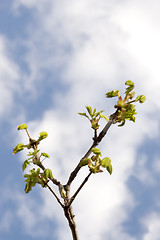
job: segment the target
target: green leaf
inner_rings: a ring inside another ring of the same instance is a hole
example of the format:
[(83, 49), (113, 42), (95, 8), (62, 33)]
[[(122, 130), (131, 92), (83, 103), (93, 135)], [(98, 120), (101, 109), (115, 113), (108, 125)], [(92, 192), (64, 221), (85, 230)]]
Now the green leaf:
[(113, 97), (118, 96), (119, 92), (119, 90), (113, 90), (107, 93), (106, 94), (107, 99), (108, 98), (112, 98)]
[(134, 84), (131, 80), (127, 80), (125, 83), (125, 85), (132, 86), (134, 86)]
[(96, 112), (96, 108), (94, 108), (93, 112), (93, 116)]
[(87, 117), (89, 119), (88, 115), (85, 113), (78, 113), (79, 115)]
[(89, 162), (92, 160), (89, 158), (85, 158), (81, 160), (79, 166), (80, 164), (80, 167), (88, 165), (88, 161)]
[(110, 163), (106, 168), (107, 170), (110, 174), (111, 175), (113, 171), (112, 165)]
[(14, 147), (13, 152), (13, 154), (15, 154), (22, 150), (27, 146), (22, 143), (19, 143), (18, 145)]
[(90, 116), (93, 116), (92, 109), (91, 107), (87, 105), (86, 108)]
[(22, 124), (16, 127), (18, 128), (16, 129), (20, 130), (27, 129), (29, 127), (25, 124)]
[(53, 174), (51, 170), (50, 170), (49, 174), (49, 178), (52, 179), (53, 179)]
[(102, 159), (101, 162), (101, 166), (105, 168), (111, 164), (111, 159), (108, 157), (106, 157)]
[(31, 192), (32, 188), (31, 183), (27, 182), (25, 186), (25, 192), (28, 193), (29, 193), (30, 190)]
[(25, 160), (22, 166), (22, 170), (24, 171), (30, 163), (28, 160)]
[(40, 168), (37, 168), (36, 175), (38, 176), (40, 173)]
[(125, 93), (127, 94), (133, 90), (134, 88), (134, 84), (131, 80), (127, 80), (125, 83), (125, 85), (129, 85), (128, 86), (126, 89)]
[(140, 103), (144, 103), (146, 99), (147, 98), (143, 95), (141, 95), (141, 97), (139, 101)]
[(39, 141), (43, 140), (44, 139), (48, 136), (47, 132), (40, 132), (40, 136), (38, 140)]
[(35, 169), (31, 169), (30, 171), (29, 169), (29, 174), (25, 174), (24, 177), (26, 178), (25, 181), (26, 183), (25, 188), (25, 192), (27, 193), (32, 190), (32, 186), (33, 188), (36, 184), (37, 182), (38, 184), (39, 180), (38, 176), (40, 172), (40, 168), (39, 170), (38, 168), (36, 172)]
[(135, 92), (131, 92), (127, 95), (129, 95), (129, 99), (133, 99), (133, 98), (135, 94)]
[(137, 96), (137, 98), (135, 100), (135, 102), (140, 101), (138, 102), (143, 103), (146, 99), (147, 98), (143, 95), (141, 95)]
[[(31, 175), (28, 174), (24, 174), (24, 177), (27, 178)], [(28, 181), (28, 179), (24, 180), (27, 181)]]
[(47, 158), (49, 158), (49, 155), (46, 153), (41, 153), (41, 156), (43, 156)]
[(49, 179), (47, 178), (53, 179), (53, 175), (51, 170), (49, 169), (45, 169), (44, 171), (44, 175), (45, 179)]
[(101, 113), (104, 111), (102, 110), (94, 114), (95, 117), (101, 116)]
[(109, 119), (106, 115), (102, 114), (100, 114), (100, 117), (106, 119), (104, 120), (109, 121)]
[(92, 148), (92, 152), (97, 155), (101, 155), (101, 151), (97, 148)]

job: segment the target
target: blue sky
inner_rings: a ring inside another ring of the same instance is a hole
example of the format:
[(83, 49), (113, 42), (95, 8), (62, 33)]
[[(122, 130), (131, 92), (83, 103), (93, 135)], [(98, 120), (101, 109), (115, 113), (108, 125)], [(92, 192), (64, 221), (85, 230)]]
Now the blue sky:
[[(127, 0), (102, 0), (98, 1), (84, 0), (78, 1), (70, 0), (64, 1), (42, 0), (14, 0), (13, 1), (5, 0), (0, 3), (0, 123), (1, 138), (0, 142), (1, 158), (1, 174), (0, 189), (1, 193), (0, 206), (0, 238), (4, 240), (20, 239), (43, 240), (47, 238), (56, 240), (71, 239), (70, 230), (61, 210), (56, 201), (48, 191), (37, 186), (31, 193), (25, 195), (23, 174), (21, 170), (22, 163), (26, 158), (25, 152), (13, 157), (12, 150), (17, 143), (28, 141), (23, 132), (17, 132), (16, 126), (26, 122), (32, 136), (36, 138), (40, 131), (48, 131), (48, 137), (41, 145), (42, 151), (46, 152), (51, 156), (50, 160), (45, 161), (45, 166), (52, 169), (55, 177), (65, 183), (70, 172), (87, 150), (92, 141), (92, 132), (86, 119), (78, 116), (77, 112), (84, 112), (86, 104), (100, 109), (104, 109), (107, 116), (113, 113), (115, 100), (105, 99), (105, 93), (113, 89), (119, 89), (123, 94), (125, 81), (129, 79), (135, 82), (135, 91), (139, 94), (145, 94), (148, 100), (142, 105), (137, 105), (136, 123), (128, 123), (123, 128), (119, 128), (115, 125), (111, 127), (107, 136), (99, 147), (102, 151), (103, 156), (108, 156), (112, 159), (113, 171), (112, 175), (104, 173), (92, 176), (73, 204), (80, 239), (105, 240), (159, 240), (160, 230), (160, 183), (160, 146), (159, 142), (160, 134), (160, 83), (159, 79), (160, 33), (160, 4), (158, 0), (149, 1)], [(73, 186), (73, 192), (87, 173), (87, 167), (80, 172)], [(106, 123), (102, 120), (102, 126)]]

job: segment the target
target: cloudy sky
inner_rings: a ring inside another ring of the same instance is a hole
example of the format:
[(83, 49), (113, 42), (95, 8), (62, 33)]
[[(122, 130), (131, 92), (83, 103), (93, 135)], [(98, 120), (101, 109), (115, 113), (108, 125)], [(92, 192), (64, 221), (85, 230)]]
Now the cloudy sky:
[[(115, 99), (105, 99), (105, 93), (113, 89), (120, 89), (123, 95), (125, 88), (124, 82), (129, 79), (135, 83), (137, 94), (146, 94), (147, 100), (143, 105), (137, 104), (137, 110), (136, 123), (127, 123), (122, 129), (115, 125), (110, 128), (108, 134), (99, 147), (104, 155), (111, 158), (114, 172), (111, 176), (105, 172), (92, 176), (80, 193), (73, 205), (80, 239), (105, 240), (159, 240), (160, 232), (160, 142), (160, 44), (160, 2), (156, 0), (101, 0), (97, 1), (93, 0), (45, 0), (6, 0), (0, 2), (0, 126), (1, 138), (0, 142), (1, 160), (0, 202), (0, 238), (4, 240), (23, 239), (40, 240), (53, 239), (58, 240), (71, 239), (70, 229), (61, 209), (49, 191), (36, 186), (30, 194), (24, 193), (24, 180), (21, 166), (26, 157), (25, 153), (12, 156), (12, 148), (20, 142), (26, 143), (28, 139), (23, 131), (18, 132), (16, 127), (22, 123), (27, 123), (31, 136), (36, 139), (40, 131), (48, 131), (48, 137), (41, 145), (41, 150), (50, 154), (50, 159), (44, 162), (45, 166), (51, 168), (55, 177), (65, 183), (70, 173), (90, 146), (92, 142), (92, 130), (87, 120), (76, 113), (85, 111), (85, 105), (90, 105), (100, 110), (104, 109), (107, 116), (114, 112)], [(72, 193), (87, 174), (89, 170), (84, 168), (79, 174), (73, 186)], [(101, 128), (106, 123), (102, 119)]]

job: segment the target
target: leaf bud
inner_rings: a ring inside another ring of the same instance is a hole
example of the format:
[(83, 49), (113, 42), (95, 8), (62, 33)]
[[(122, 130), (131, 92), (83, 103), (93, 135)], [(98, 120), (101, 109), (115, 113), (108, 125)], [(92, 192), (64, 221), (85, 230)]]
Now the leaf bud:
[(43, 140), (44, 139), (48, 136), (47, 132), (40, 132), (40, 136), (38, 140), (39, 141)]
[(101, 155), (101, 151), (97, 148), (92, 148), (92, 152), (97, 155)]
[(107, 99), (108, 98), (112, 98), (113, 97), (118, 96), (119, 92), (119, 90), (113, 90), (107, 93), (106, 94)]
[(27, 129), (29, 127), (25, 124), (22, 124), (16, 127), (18, 128), (16, 129), (20, 130)]

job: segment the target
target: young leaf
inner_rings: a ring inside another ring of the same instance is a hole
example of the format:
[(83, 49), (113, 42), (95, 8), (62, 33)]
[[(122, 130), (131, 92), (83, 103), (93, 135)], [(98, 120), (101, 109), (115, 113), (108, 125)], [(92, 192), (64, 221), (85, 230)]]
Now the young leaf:
[(109, 119), (106, 115), (102, 114), (100, 114), (100, 117), (106, 119), (104, 120), (109, 121)]
[(22, 166), (22, 170), (24, 171), (30, 163), (28, 160), (25, 160)]
[(29, 127), (25, 124), (22, 124), (16, 127), (18, 128), (16, 129), (20, 130), (27, 129)]
[(144, 95), (141, 95), (141, 97), (139, 101), (141, 103), (145, 102), (146, 98)]
[(130, 92), (128, 95), (129, 100), (130, 99), (134, 99), (133, 98), (135, 94), (135, 92)]
[(87, 105), (86, 108), (90, 116), (93, 116), (92, 109), (91, 107)]
[(40, 132), (40, 136), (38, 140), (39, 141), (43, 140), (44, 139), (48, 136), (47, 132)]
[(94, 108), (93, 112), (93, 116), (96, 112), (96, 108)]
[(109, 164), (106, 168), (107, 170), (110, 174), (111, 176), (113, 169), (111, 164)]
[(134, 84), (131, 80), (127, 80), (125, 83), (125, 85), (129, 85), (128, 86), (126, 89), (125, 93), (127, 94), (133, 90), (134, 88)]
[(80, 165), (80, 167), (88, 165), (88, 161), (89, 162), (92, 160), (89, 158), (86, 158), (82, 159), (79, 165)]
[(25, 186), (25, 192), (28, 193), (30, 193), (28, 192), (32, 190), (32, 188), (31, 183), (29, 182), (27, 182)]
[(19, 143), (18, 145), (14, 147), (13, 152), (13, 154), (15, 154), (22, 150), (27, 146), (22, 143)]
[(143, 95), (141, 95), (137, 96), (137, 98), (135, 100), (135, 102), (140, 101), (138, 102), (143, 103), (146, 99), (147, 98)]
[(125, 85), (132, 86), (135, 84), (130, 80), (127, 80), (125, 83)]
[[(37, 168), (36, 175), (38, 176), (40, 173), (40, 168)], [(34, 169), (34, 171), (35, 171), (35, 170)]]
[(94, 114), (95, 118), (96, 117), (100, 116), (103, 111), (103, 110), (100, 111)]
[(53, 177), (52, 171), (49, 169), (45, 169), (44, 172), (44, 176), (47, 180), (48, 178), (52, 179)]
[(51, 170), (50, 170), (49, 174), (49, 178), (52, 179), (53, 179), (53, 174)]
[(79, 115), (87, 117), (89, 119), (88, 115), (85, 113), (78, 113)]
[(49, 155), (46, 153), (41, 153), (41, 156), (43, 156), (47, 158), (49, 158)]
[(108, 157), (106, 157), (102, 159), (101, 162), (101, 166), (105, 168), (111, 164), (111, 159)]
[(101, 155), (101, 151), (97, 148), (92, 148), (92, 152), (97, 155)]
[(119, 90), (113, 90), (107, 93), (106, 94), (107, 99), (108, 98), (112, 98), (113, 97), (118, 96), (119, 92)]

